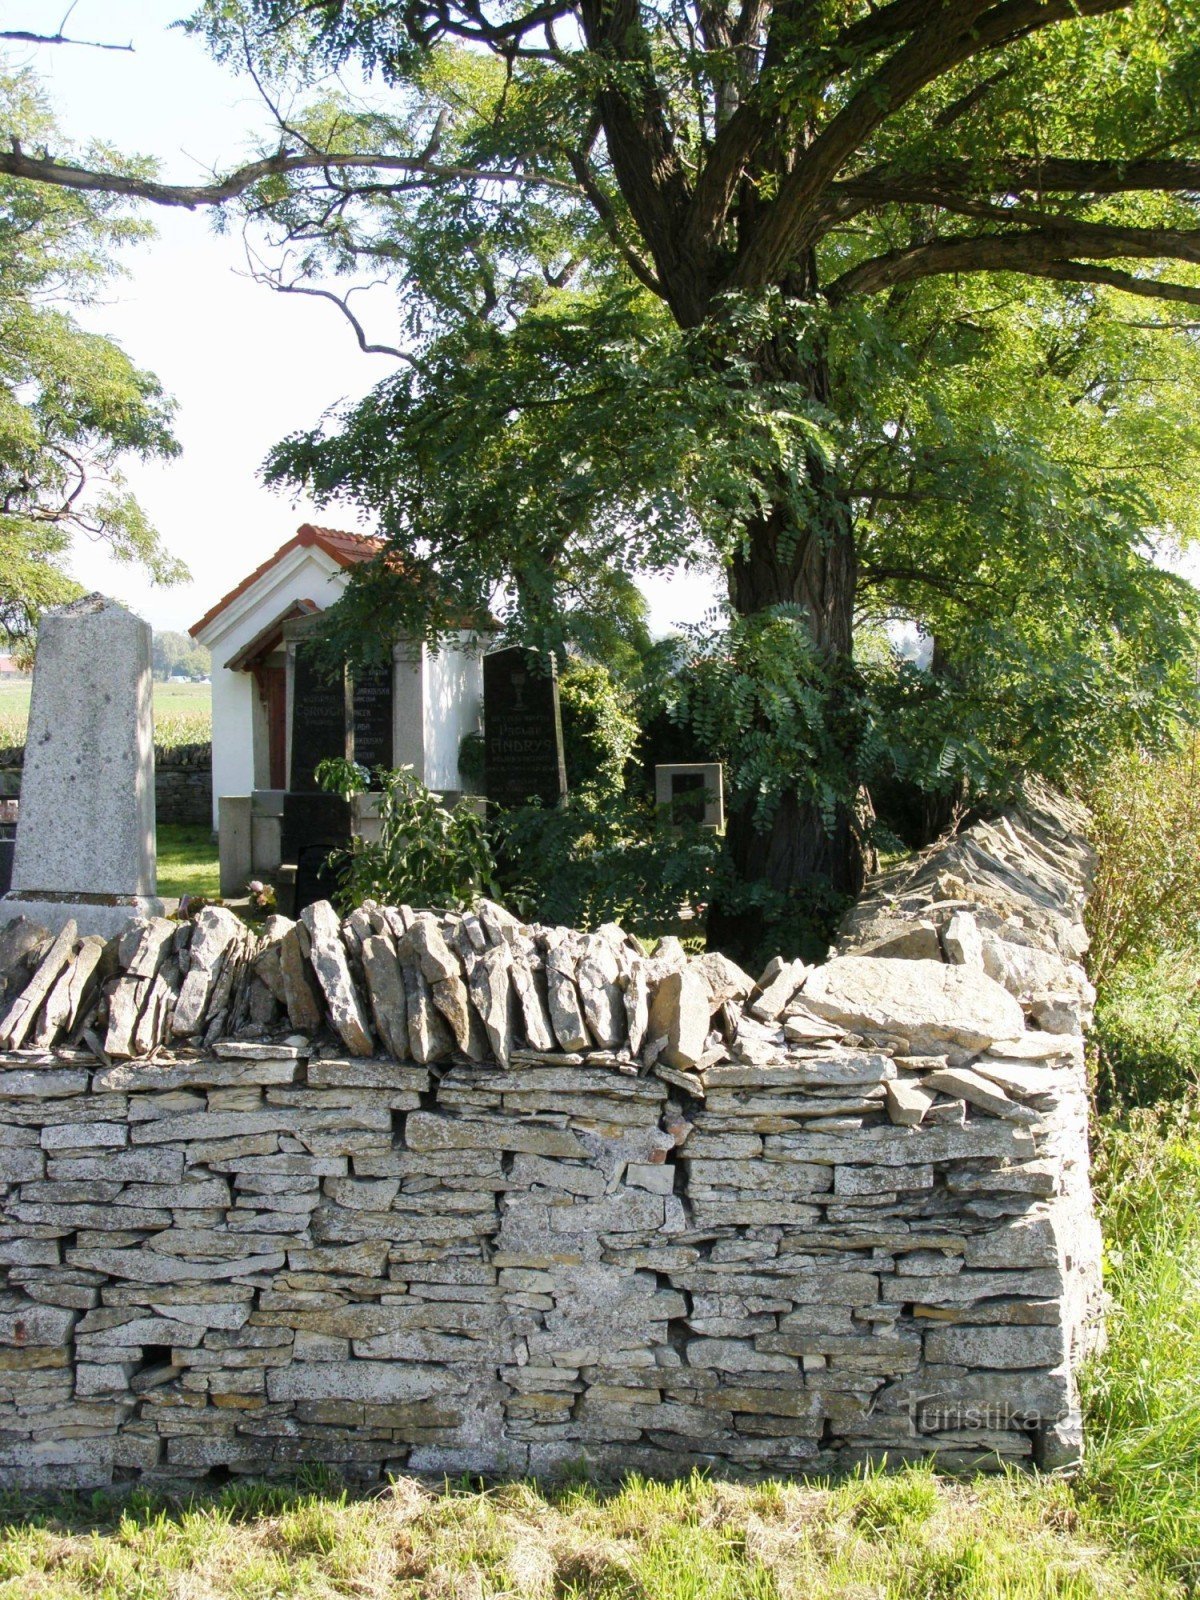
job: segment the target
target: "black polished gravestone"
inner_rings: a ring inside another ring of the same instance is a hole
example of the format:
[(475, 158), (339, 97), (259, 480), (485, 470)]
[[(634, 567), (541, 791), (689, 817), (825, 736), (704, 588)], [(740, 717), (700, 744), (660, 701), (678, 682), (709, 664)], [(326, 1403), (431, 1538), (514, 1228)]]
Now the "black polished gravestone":
[(299, 793), (321, 792), (315, 774), (320, 761), (330, 758), (347, 758), (348, 751), (346, 687), (344, 675), (331, 680), (311, 649), (300, 644), (295, 651), (292, 686), (291, 749), (288, 791)]
[(18, 803), (17, 799), (0, 799), (0, 895), (6, 894), (11, 886), (12, 874), (15, 852), (15, 843)]
[(553, 656), (520, 647), (508, 647), (483, 656), (485, 793), (491, 803), (509, 808), (538, 798), (546, 805), (555, 805), (567, 792), (557, 677)]
[(295, 651), (292, 683), (290, 783), (283, 797), (281, 833), (281, 861), (295, 870), (294, 886), (281, 908), (294, 917), (315, 900), (331, 898), (337, 879), (326, 863), (331, 851), (348, 847), (351, 836), (350, 802), (319, 787), (315, 768), (326, 758), (346, 758), (349, 753), (349, 729), (345, 675), (331, 680), (310, 648), (300, 642)]
[(393, 698), (394, 677), (392, 663), (383, 666), (359, 669), (354, 675), (352, 705), (353, 759), (371, 773), (370, 788), (377, 789), (379, 785), (376, 774), (379, 769), (390, 769), (393, 764), (394, 703)]
[(351, 838), (351, 804), (341, 796), (327, 793), (289, 793), (284, 794), (281, 833), (281, 860), (296, 867), (290, 906), (282, 907), (290, 916), (297, 916), (308, 905), (319, 899), (331, 899), (337, 887), (338, 874), (328, 863), (331, 852), (347, 848)]

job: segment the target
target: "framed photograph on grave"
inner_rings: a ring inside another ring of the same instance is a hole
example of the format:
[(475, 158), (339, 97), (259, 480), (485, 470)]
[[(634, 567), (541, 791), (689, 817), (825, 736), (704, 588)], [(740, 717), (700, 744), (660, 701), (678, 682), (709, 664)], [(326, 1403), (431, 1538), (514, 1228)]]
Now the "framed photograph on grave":
[(723, 793), (723, 764), (719, 762), (699, 763), (665, 763), (655, 765), (655, 797), (657, 807), (666, 814), (671, 825), (677, 827), (692, 825), (719, 832), (723, 830), (725, 823)]

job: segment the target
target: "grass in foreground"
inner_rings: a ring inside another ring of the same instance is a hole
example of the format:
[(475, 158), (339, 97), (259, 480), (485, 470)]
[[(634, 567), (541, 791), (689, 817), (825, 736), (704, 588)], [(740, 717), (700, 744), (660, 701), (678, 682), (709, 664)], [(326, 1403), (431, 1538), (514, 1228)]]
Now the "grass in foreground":
[(1066, 1484), (1000, 1480), (969, 1486), (939, 1484), (927, 1470), (910, 1468), (893, 1477), (873, 1476), (833, 1487), (771, 1484), (749, 1488), (700, 1480), (668, 1486), (632, 1481), (608, 1497), (586, 1487), (546, 1494), (527, 1484), (435, 1493), (406, 1478), (375, 1498), (246, 1486), (176, 1507), (142, 1497), (121, 1510), (29, 1514), (0, 1533), (0, 1600), (265, 1600), (269, 1597), (464, 1600), (819, 1600), (1074, 1600), (1121, 1595), (1127, 1600), (1150, 1600), (1167, 1592), (1124, 1554), (1089, 1538)]
[(219, 869), (217, 847), (209, 826), (188, 824), (161, 824), (157, 831), (157, 852), (158, 893), (163, 896), (180, 897), (184, 895), (216, 897), (219, 892)]
[(1099, 1130), (1096, 1170), (1106, 1230), (1110, 1347), (1088, 1376), (1089, 1458), (1077, 1482), (1014, 1476), (967, 1483), (944, 1482), (921, 1466), (836, 1484), (628, 1483), (610, 1494), (586, 1487), (546, 1490), (523, 1482), (483, 1491), (458, 1485), (438, 1492), (403, 1478), (382, 1495), (354, 1497), (312, 1476), (306, 1488), (239, 1484), (186, 1502), (138, 1493), (125, 1500), (0, 1501), (0, 1600), (516, 1600), (1092, 1600), (1155, 1600), (1200, 1593), (1200, 1137), (1194, 1106), (1166, 1113), (1134, 1112), (1125, 1126), (1107, 1122)]
[(1085, 1378), (1089, 1451), (1077, 1492), (1114, 1539), (1133, 1539), (1162, 1570), (1185, 1580), (1193, 1593), (1200, 1589), (1200, 1119), (1194, 1098), (1166, 1110), (1134, 1111), (1125, 1124), (1100, 1123), (1095, 1156), (1105, 1235), (1106, 1286), (1113, 1300), (1108, 1319), (1109, 1348)]

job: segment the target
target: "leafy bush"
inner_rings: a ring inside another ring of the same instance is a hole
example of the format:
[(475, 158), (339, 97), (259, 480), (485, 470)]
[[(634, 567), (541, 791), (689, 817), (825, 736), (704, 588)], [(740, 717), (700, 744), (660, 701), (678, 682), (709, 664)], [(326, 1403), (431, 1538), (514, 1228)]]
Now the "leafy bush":
[(1124, 964), (1110, 972), (1098, 999), (1093, 1037), (1097, 1062), (1097, 1093), (1101, 1106), (1147, 1106), (1163, 1100), (1180, 1098), (1200, 1086), (1200, 954), (1195, 950), (1165, 951), (1158, 956)]
[(1120, 966), (1139, 963), (1162, 949), (1200, 948), (1200, 749), (1194, 736), (1183, 750), (1164, 756), (1137, 753), (1116, 757), (1089, 797), (1099, 858), (1098, 871), (1086, 910), (1092, 943), (1090, 959), (1092, 978), (1101, 992)]
[[(341, 882), (336, 900), (344, 912), (370, 899), (389, 905), (409, 903), (417, 906), (443, 908), (469, 904), (482, 894), (495, 894), (495, 861), (483, 816), (465, 804), (450, 810), (440, 804), (440, 797), (418, 781), (409, 767), (376, 770), (379, 787), (380, 838), (372, 841), (355, 834), (348, 849), (333, 853), (332, 862)], [(320, 762), (315, 775), (323, 787), (348, 799), (367, 790), (371, 775), (364, 767), (339, 758)]]
[(697, 827), (676, 830), (665, 825), (647, 802), (584, 788), (572, 792), (560, 808), (522, 807), (507, 813), (498, 823), (501, 870), (509, 891), (506, 898), (531, 919), (589, 929), (611, 919), (644, 936), (678, 930), (681, 906), (701, 907), (710, 898), (721, 853), (721, 840)]
[(632, 696), (619, 686), (606, 666), (596, 662), (571, 660), (558, 678), (567, 776), (570, 786), (584, 785), (615, 792), (624, 789), (625, 769), (639, 735), (639, 725), (632, 711)]

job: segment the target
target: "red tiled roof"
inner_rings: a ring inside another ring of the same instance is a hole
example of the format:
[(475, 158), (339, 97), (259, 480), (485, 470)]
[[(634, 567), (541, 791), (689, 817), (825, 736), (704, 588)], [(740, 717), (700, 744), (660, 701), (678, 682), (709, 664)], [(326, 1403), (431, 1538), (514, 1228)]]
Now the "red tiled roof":
[(383, 548), (383, 541), (377, 537), (305, 524), (298, 529), (297, 533), (225, 595), (188, 630), (194, 638), (213, 621), (233, 602), (269, 571), (279, 560), (298, 547), (318, 547), (345, 568), (369, 560)]

